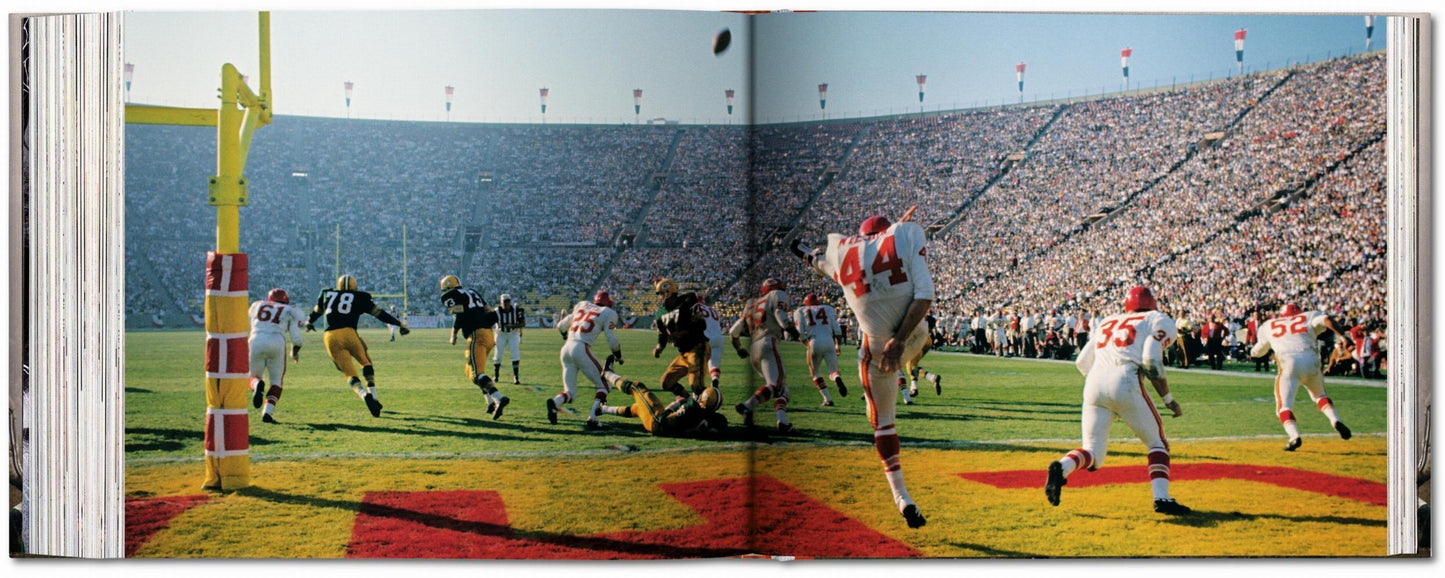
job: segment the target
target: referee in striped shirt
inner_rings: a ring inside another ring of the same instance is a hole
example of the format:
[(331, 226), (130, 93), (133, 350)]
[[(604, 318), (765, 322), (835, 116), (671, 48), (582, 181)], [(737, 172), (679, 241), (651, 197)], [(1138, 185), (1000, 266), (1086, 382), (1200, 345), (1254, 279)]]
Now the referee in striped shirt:
[(494, 380), (499, 380), (503, 353), (510, 350), (513, 378), (513, 384), (520, 384), (519, 372), (520, 360), (520, 339), (526, 321), (524, 308), (515, 306), (509, 294), (502, 294), (499, 299), (500, 305), (496, 310), (498, 321), (495, 327), (496, 345), (494, 352)]

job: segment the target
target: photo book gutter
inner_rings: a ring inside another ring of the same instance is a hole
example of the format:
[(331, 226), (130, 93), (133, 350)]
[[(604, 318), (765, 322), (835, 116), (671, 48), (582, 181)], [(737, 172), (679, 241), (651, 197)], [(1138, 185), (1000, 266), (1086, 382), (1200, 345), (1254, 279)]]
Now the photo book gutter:
[(11, 16), (11, 312), (11, 555), (113, 558), (391, 558), (528, 559), (1429, 556), (1429, 194), (1429, 20), (1414, 15), (1053, 14), (859, 12), (746, 14), (672, 11), (493, 10), (445, 12), (118, 13)]

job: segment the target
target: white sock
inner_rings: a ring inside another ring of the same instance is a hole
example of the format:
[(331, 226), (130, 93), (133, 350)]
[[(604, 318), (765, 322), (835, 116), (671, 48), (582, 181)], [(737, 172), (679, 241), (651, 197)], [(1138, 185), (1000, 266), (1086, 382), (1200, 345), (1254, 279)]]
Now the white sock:
[(1072, 473), (1076, 469), (1079, 464), (1074, 459), (1066, 457), (1057, 461), (1062, 467), (1062, 474), (1066, 477)]
[(900, 387), (900, 392), (905, 402), (911, 401), (911, 396), (908, 388)]
[(755, 408), (759, 401), (758, 396), (754, 395), (744, 402), (743, 404), (747, 409), (751, 410)]
[(900, 511), (906, 506), (914, 503), (908, 493), (905, 486), (901, 469), (892, 471), (884, 472), (887, 479), (896, 505)]
[(600, 410), (603, 405), (601, 399), (594, 399), (594, 401), (589, 418), (589, 420), (593, 421), (597, 421), (600, 415)]
[(831, 397), (826, 387), (819, 390), (824, 401), (827, 402), (832, 402)]
[(552, 398), (554, 405), (560, 408), (562, 405), (566, 403), (566, 399), (564, 395), (558, 394)]
[(273, 415), (275, 408), (275, 404), (268, 402), (264, 405), (263, 414), (266, 415)]
[(1157, 500), (1170, 498), (1169, 491), (1170, 480), (1167, 478), (1154, 478), (1150, 480), (1153, 498)]
[(1330, 420), (1332, 425), (1340, 421), (1339, 416), (1332, 403), (1322, 408), (1321, 412)]
[(499, 403), (506, 397), (499, 392), (501, 391), (494, 391), (487, 396), (491, 398), (495, 401)]
[(374, 397), (376, 397), (376, 387), (373, 385), (369, 385), (367, 388), (368, 393)]
[(788, 422), (786, 414), (786, 410), (780, 409), (775, 410), (776, 417), (779, 424), (787, 424)]
[(353, 387), (353, 391), (358, 395), (358, 397), (364, 400), (370, 395), (364, 387), (357, 386)]
[(1297, 424), (1295, 420), (1291, 420), (1283, 423), (1283, 426), (1290, 439), (1295, 439), (1300, 437), (1300, 433)]

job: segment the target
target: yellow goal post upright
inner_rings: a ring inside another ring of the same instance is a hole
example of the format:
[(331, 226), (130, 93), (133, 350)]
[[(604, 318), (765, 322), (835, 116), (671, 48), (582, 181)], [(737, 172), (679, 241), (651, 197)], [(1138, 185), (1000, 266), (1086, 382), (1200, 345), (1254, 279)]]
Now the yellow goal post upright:
[(217, 127), (217, 174), (208, 179), (208, 202), (217, 208), (216, 249), (207, 255), (205, 282), (205, 385), (207, 408), (204, 433), (205, 475), (202, 488), (225, 491), (243, 489), (250, 485), (248, 400), (249, 374), (247, 255), (239, 249), (239, 208), (247, 204), (248, 186), (244, 173), (253, 131), (272, 122), (269, 12), (259, 12), (260, 93), (253, 92), (234, 65), (226, 63), (221, 66), (220, 105), (217, 110), (126, 105), (126, 123)]

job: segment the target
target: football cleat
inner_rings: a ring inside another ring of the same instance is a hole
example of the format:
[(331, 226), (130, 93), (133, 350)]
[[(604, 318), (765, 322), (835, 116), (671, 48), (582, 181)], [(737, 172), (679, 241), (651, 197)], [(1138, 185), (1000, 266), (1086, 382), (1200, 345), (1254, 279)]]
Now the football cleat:
[(917, 529), (926, 525), (927, 521), (920, 513), (918, 507), (914, 504), (907, 504), (901, 512), (909, 528)]
[(603, 368), (604, 372), (612, 372), (615, 361), (615, 355), (610, 354), (605, 358)]
[(1299, 448), (1302, 444), (1302, 438), (1291, 438), (1283, 450), (1288, 452), (1292, 452)]
[(1046, 497), (1052, 506), (1059, 506), (1062, 487), (1067, 484), (1067, 480), (1062, 471), (1062, 464), (1056, 461), (1050, 463), (1048, 467), (1048, 476), (1045, 488)]
[(508, 397), (504, 396), (499, 400), (497, 401), (494, 408), (490, 411), (493, 420), (498, 420), (503, 415), (503, 411), (510, 401)]
[(919, 390), (915, 384), (909, 387), (909, 397), (915, 397), (919, 396)]
[(264, 402), (266, 389), (264, 381), (258, 379), (255, 384), (252, 401), (255, 408), (261, 408)]
[(494, 399), (489, 396), (484, 396), (486, 403), (486, 413), (491, 414), (495, 409), (496, 403)]
[(519, 377), (519, 376), (514, 375), (513, 382), (514, 385), (520, 385), (521, 383)]
[(834, 378), (835, 385), (841, 397), (847, 397), (847, 388), (840, 376)]
[(379, 417), (383, 406), (374, 396), (369, 394), (364, 397), (364, 401), (366, 404), (368, 409), (373, 417)]
[(828, 399), (826, 399), (819, 405), (822, 407), (833, 407), (835, 404), (832, 400)]
[(942, 390), (941, 385), (941, 376), (934, 374), (930, 377), (930, 381), (933, 383), (936, 395), (942, 396), (941, 395)]
[(1348, 440), (1352, 438), (1352, 433), (1350, 429), (1342, 422), (1337, 422), (1333, 425), (1343, 440)]
[(585, 422), (584, 429), (588, 431), (604, 431), (610, 428), (606, 425), (596, 420), (589, 420)]
[(1192, 509), (1184, 505), (1180, 504), (1170, 497), (1165, 499), (1158, 499), (1154, 500), (1154, 511), (1161, 514), (1181, 516), (1192, 514)]
[(555, 401), (552, 397), (546, 400), (547, 418), (552, 425), (556, 425), (558, 422), (558, 410)]
[(777, 427), (778, 427), (778, 435), (788, 435), (796, 433), (797, 431), (796, 427), (790, 423), (779, 423)]
[(742, 403), (740, 403), (735, 406), (736, 411), (743, 416), (743, 422), (745, 426), (751, 427), (754, 423), (754, 412)]
[(277, 420), (274, 419), (272, 415), (268, 413), (264, 413), (261, 420), (265, 423), (278, 424)]
[(911, 398), (909, 399), (905, 399), (904, 401), (904, 405), (908, 405), (910, 406), (914, 404), (914, 403)]

